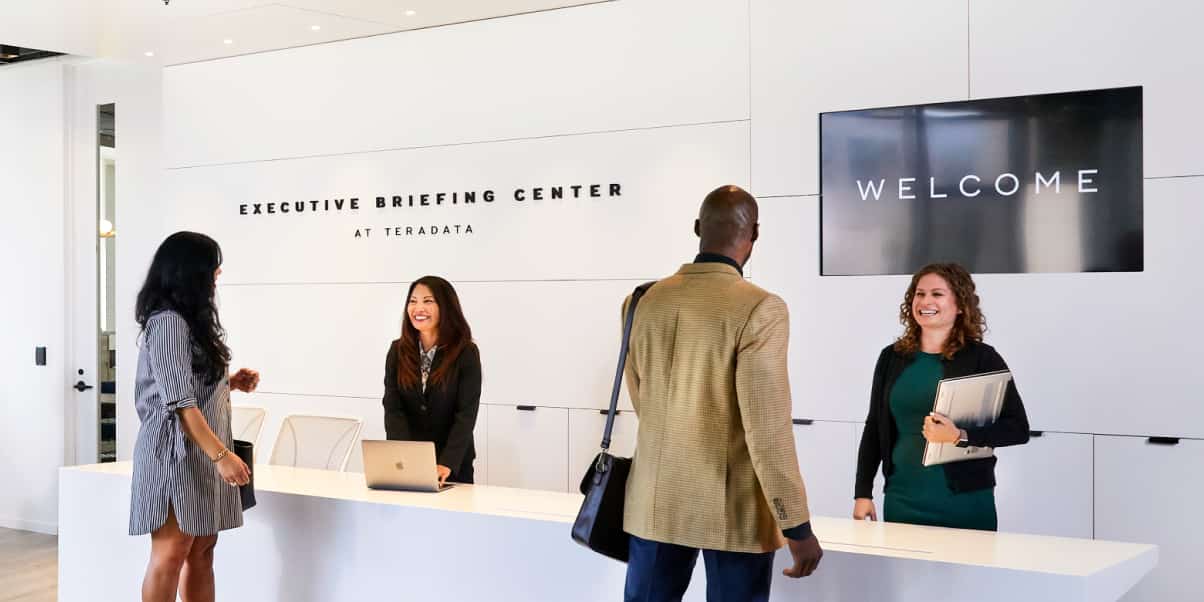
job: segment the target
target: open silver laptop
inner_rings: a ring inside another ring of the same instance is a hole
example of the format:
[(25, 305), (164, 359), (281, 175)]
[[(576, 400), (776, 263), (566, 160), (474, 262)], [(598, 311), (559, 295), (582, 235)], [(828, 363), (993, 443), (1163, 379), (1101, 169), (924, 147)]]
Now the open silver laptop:
[(396, 441), (386, 440), (362, 440), (363, 462), (366, 483), (369, 488), (379, 489), (438, 492), (453, 487), (450, 483), (439, 485), (435, 450), (433, 442)]

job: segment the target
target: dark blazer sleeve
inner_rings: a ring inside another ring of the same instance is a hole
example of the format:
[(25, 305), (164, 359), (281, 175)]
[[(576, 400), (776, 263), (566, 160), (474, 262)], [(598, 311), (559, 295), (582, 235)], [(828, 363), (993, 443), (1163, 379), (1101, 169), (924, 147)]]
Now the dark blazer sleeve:
[(874, 369), (868, 413), (859, 446), (855, 484), (855, 498), (872, 498), (874, 481), (882, 457), (880, 437), (878, 431), (879, 423), (883, 418), (880, 410), (882, 397), (886, 395), (885, 382), (892, 348), (888, 346), (881, 352)]
[(387, 440), (409, 440), (411, 436), (410, 428), (403, 409), (400, 388), (397, 378), (399, 365), (397, 340), (390, 345), (386, 358), (384, 381), (384, 392), (382, 403), (384, 410), (384, 421)]
[[(992, 424), (981, 427), (965, 428), (970, 446), (1003, 447), (1024, 444), (1029, 441), (1029, 424), (1023, 404), (1013, 379), (1007, 386), (999, 418)], [(990, 346), (984, 346), (979, 368), (983, 372), (1007, 370), (1007, 364), (999, 354)]]
[(482, 374), (479, 350), (475, 344), (468, 344), (457, 359), (457, 391), (455, 412), (446, 444), (439, 455), (438, 463), (453, 470), (457, 470), (461, 467), (464, 457), (472, 443), (475, 424), (479, 409), (482, 380)]

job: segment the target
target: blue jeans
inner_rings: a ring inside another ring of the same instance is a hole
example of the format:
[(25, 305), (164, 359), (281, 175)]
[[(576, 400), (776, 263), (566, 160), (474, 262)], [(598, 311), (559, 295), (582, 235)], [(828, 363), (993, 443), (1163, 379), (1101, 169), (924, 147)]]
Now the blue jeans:
[[(631, 536), (624, 598), (626, 602), (676, 602), (681, 600), (688, 586), (699, 553), (698, 549), (651, 541)], [(773, 568), (774, 552), (748, 553), (702, 550), (706, 572), (708, 602), (763, 602), (768, 601)]]

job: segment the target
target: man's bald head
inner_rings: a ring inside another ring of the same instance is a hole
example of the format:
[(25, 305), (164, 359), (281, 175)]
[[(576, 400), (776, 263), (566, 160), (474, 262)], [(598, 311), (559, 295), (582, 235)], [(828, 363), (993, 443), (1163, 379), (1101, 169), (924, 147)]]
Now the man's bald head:
[(695, 232), (700, 238), (700, 251), (721, 254), (732, 258), (742, 264), (747, 261), (758, 234), (758, 206), (754, 197), (740, 187), (732, 185), (725, 185), (714, 190), (705, 197), (699, 212), (699, 216), (695, 223)]

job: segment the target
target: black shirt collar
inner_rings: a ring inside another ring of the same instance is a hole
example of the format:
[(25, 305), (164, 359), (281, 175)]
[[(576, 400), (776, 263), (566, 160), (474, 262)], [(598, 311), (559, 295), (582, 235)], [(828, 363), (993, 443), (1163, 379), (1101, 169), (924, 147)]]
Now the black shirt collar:
[(694, 263), (724, 263), (738, 270), (743, 277), (743, 272), (742, 268), (738, 262), (731, 258), (721, 254), (702, 252), (697, 255), (694, 260)]

